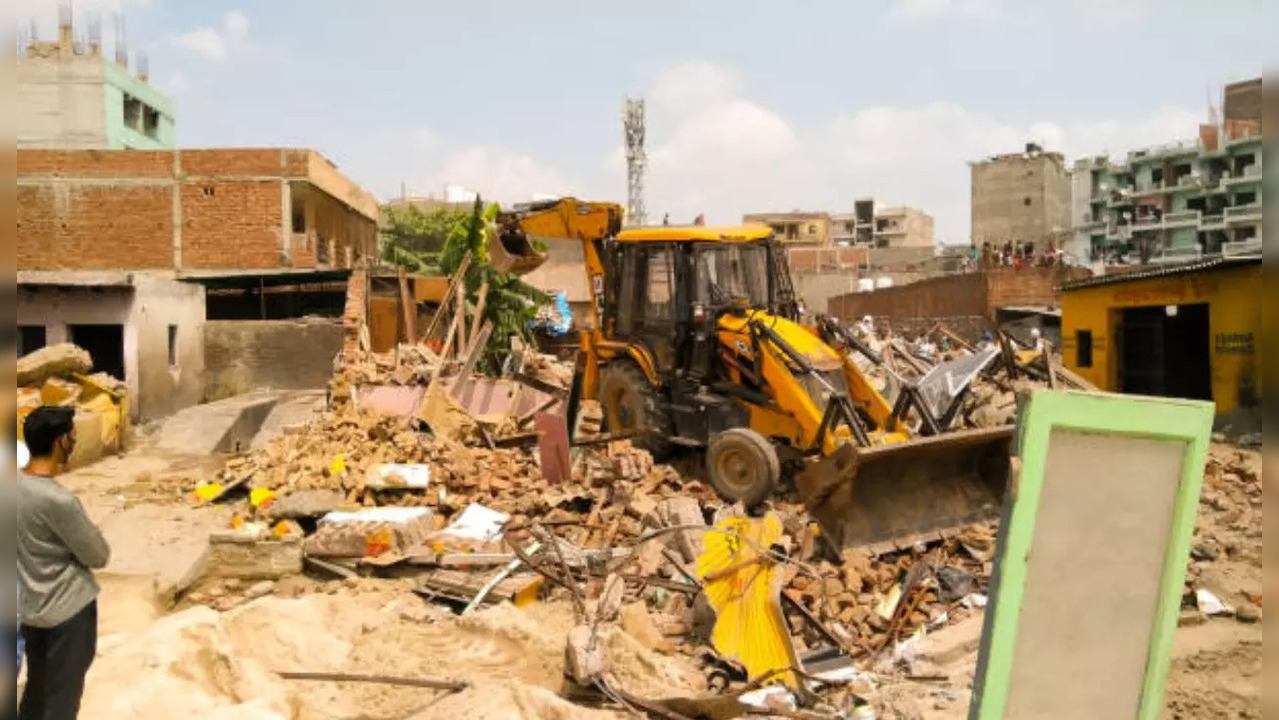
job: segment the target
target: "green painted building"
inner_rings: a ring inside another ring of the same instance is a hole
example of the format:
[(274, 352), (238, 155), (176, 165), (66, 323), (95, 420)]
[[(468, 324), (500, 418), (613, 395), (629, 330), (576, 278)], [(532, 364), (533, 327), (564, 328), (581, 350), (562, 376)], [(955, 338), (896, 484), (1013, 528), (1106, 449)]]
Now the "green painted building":
[(1105, 260), (1124, 250), (1137, 257), (1145, 250), (1153, 260), (1177, 260), (1209, 255), (1259, 252), (1262, 235), (1262, 140), (1259, 122), (1226, 122), (1223, 126), (1204, 125), (1197, 140), (1130, 151), (1121, 163), (1104, 156), (1079, 160), (1073, 167), (1073, 209), (1077, 214), (1074, 232), (1074, 252), (1093, 261)]
[(81, 46), (73, 43), (68, 26), (57, 42), (32, 42), (17, 56), (16, 69), (17, 78), (15, 110), (17, 147), (24, 148), (88, 149), (167, 149), (175, 146), (173, 100), (146, 81), (145, 74), (133, 74), (124, 62), (127, 58), (107, 59), (97, 45)]

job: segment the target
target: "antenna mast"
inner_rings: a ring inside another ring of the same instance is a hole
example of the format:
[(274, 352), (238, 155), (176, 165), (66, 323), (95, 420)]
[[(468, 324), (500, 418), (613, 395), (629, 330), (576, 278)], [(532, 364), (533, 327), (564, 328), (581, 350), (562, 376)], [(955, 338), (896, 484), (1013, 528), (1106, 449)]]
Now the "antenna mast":
[(623, 120), (628, 182), (626, 225), (646, 225), (646, 209), (644, 201), (644, 179), (647, 162), (645, 147), (646, 124), (644, 99), (634, 100), (627, 98), (624, 104)]

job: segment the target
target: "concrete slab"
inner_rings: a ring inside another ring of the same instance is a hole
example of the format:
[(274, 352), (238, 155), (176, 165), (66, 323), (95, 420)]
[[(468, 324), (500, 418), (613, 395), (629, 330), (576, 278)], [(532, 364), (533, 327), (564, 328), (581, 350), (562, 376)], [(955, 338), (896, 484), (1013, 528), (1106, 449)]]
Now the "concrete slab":
[(278, 392), (255, 392), (183, 409), (163, 422), (155, 445), (160, 450), (200, 455), (248, 450), (259, 430), (284, 393)]
[(291, 429), (303, 426), (324, 411), (326, 403), (326, 393), (322, 391), (302, 391), (289, 393), (281, 397), (266, 417), (250, 444), (250, 448), (256, 449), (267, 445), (271, 439)]

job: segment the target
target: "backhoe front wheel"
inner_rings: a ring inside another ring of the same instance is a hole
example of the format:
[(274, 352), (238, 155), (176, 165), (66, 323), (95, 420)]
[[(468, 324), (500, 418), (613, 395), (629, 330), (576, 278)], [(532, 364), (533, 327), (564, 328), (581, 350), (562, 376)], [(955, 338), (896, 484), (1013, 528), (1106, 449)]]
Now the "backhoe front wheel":
[(669, 438), (673, 432), (672, 424), (662, 405), (658, 392), (638, 366), (626, 360), (618, 360), (601, 367), (599, 379), (599, 400), (608, 432), (641, 431), (632, 441), (634, 445), (648, 451), (657, 462), (664, 462), (672, 455), (674, 447)]
[(761, 503), (772, 495), (780, 479), (780, 465), (775, 446), (769, 439), (749, 428), (734, 428), (718, 434), (712, 438), (707, 453), (707, 471), (710, 482), (716, 491), (728, 502), (740, 501), (748, 508)]

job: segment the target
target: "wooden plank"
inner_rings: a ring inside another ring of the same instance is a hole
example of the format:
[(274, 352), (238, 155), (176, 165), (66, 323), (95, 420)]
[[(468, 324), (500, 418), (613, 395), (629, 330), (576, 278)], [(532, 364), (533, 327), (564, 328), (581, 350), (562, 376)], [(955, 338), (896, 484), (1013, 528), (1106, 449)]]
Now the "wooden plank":
[(439, 360), (432, 372), (432, 375), (428, 384), (428, 393), (431, 386), (435, 385), (444, 368), (453, 345), (457, 337), (459, 328), (464, 318), (463, 314), (456, 314), (450, 327), (443, 347), (439, 356)]
[(447, 313), (449, 305), (456, 296), (455, 286), (462, 282), (471, 262), (471, 255), (469, 250), (464, 256), (458, 268), (450, 278), (448, 288), (440, 305), (433, 317), (431, 323), (423, 337), (426, 341), (432, 339), (437, 326), (444, 321), (444, 317)]
[(486, 321), (478, 336), (472, 337), (472, 345), (467, 351), (453, 388), (458, 389), (467, 382), (479, 358), (482, 354), (492, 330), (492, 321)]
[[(482, 282), (478, 293), (475, 312), (468, 336), (471, 340), (472, 345), (475, 344), (475, 338), (479, 331), (486, 306), (486, 302), (489, 289), (488, 280)], [(485, 322), (485, 324), (491, 327), (491, 322)], [(468, 354), (472, 349), (468, 347)]]
[(403, 314), (403, 325), (405, 336), (405, 342), (412, 344), (416, 342), (416, 305), (410, 292), (407, 271), (402, 265), (398, 270), (398, 278), (401, 310)]
[(276, 671), (275, 674), (284, 679), (291, 680), (321, 681), (332, 682), (356, 682), (382, 684), (397, 686), (414, 687), (441, 690), (452, 692), (459, 692), (470, 686), (468, 682), (454, 681), (446, 681), (430, 679), (367, 674), (284, 671)]
[(462, 282), (457, 285), (455, 290), (456, 296), (455, 303), (457, 339), (455, 345), (457, 352), (458, 359), (460, 360), (468, 346), (466, 331), (466, 312), (465, 283)]
[(947, 326), (939, 322), (937, 328), (939, 332), (961, 348), (973, 353), (977, 352), (973, 346), (955, 333)]

